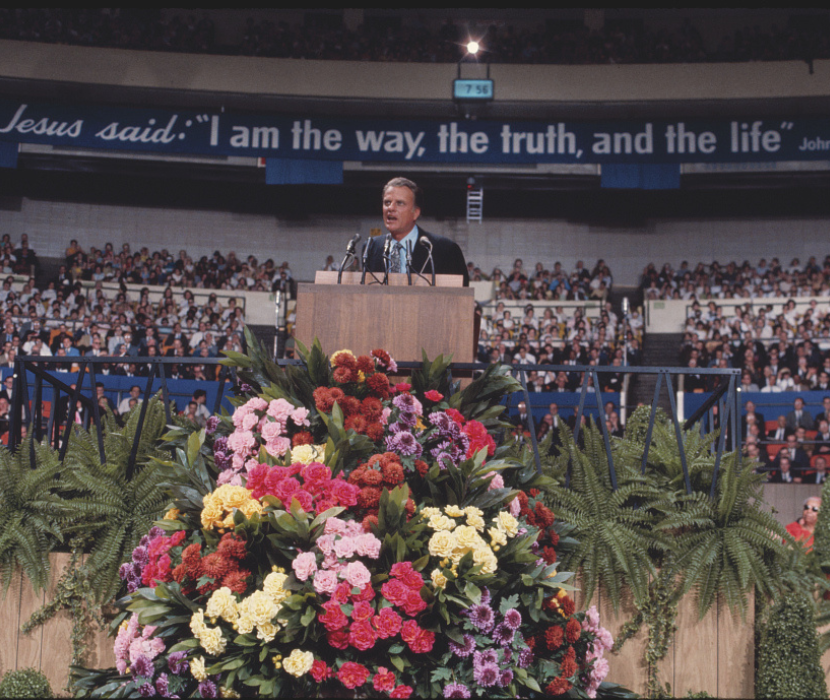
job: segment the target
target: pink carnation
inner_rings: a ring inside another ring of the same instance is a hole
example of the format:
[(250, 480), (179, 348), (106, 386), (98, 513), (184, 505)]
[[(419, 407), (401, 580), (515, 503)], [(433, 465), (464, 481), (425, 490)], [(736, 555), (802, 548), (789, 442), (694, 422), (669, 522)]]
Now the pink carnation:
[(366, 533), (355, 538), (356, 545), (355, 550), (359, 556), (365, 556), (373, 559), (377, 559), (379, 555), (381, 546), (381, 541), (374, 535), (370, 533)]
[(346, 521), (343, 520), (337, 517), (329, 517), (326, 521), (324, 527), (324, 532), (327, 534), (333, 533), (335, 534), (344, 532), (346, 528)]
[(371, 574), (364, 564), (359, 561), (348, 563), (340, 573), (340, 577), (345, 579), (351, 585), (362, 589), (371, 583)]
[(309, 426), (310, 424), (308, 417), (309, 413), (308, 409), (304, 407), (300, 407), (295, 409), (291, 414), (291, 418), (295, 425), (300, 426)]
[(283, 436), (284, 431), (283, 427), (280, 423), (273, 421), (266, 421), (261, 430), (262, 437), (267, 442), (273, 442), (277, 439)]
[(249, 430), (235, 430), (228, 438), (228, 448), (235, 453), (247, 456), (253, 449), (256, 443), (253, 433)]
[(265, 445), (266, 450), (272, 457), (282, 457), (287, 453), (291, 446), (291, 442), (289, 438), (285, 437), (278, 437), (272, 441), (267, 441)]
[(295, 409), (291, 403), (284, 399), (275, 399), (277, 400), (272, 400), (268, 406), (267, 414), (282, 423), (286, 423), (287, 419)]
[(521, 505), (519, 501), (518, 497), (515, 497), (510, 503), (508, 507), (510, 513), (513, 517), (518, 518), (520, 514), (521, 510)]
[(334, 548), (335, 554), (340, 558), (347, 559), (354, 556), (356, 545), (356, 538), (347, 536), (341, 536), (335, 543)]
[(313, 585), (318, 594), (326, 594), (330, 595), (334, 593), (338, 583), (338, 577), (336, 572), (327, 570), (318, 570), (314, 576)]
[(317, 567), (316, 558), (314, 554), (310, 552), (304, 552), (297, 556), (292, 563), (292, 567), (298, 579), (302, 581), (305, 581), (317, 571)]
[(489, 471), (485, 476), (485, 478), (492, 476), (492, 479), (488, 487), (488, 490), (499, 489), (504, 488), (504, 484), (503, 477), (498, 473), (493, 471)]
[(242, 486), (242, 479), (240, 474), (231, 470), (225, 470), (219, 474), (217, 481), (217, 485), (223, 485), (227, 484), (235, 486)]

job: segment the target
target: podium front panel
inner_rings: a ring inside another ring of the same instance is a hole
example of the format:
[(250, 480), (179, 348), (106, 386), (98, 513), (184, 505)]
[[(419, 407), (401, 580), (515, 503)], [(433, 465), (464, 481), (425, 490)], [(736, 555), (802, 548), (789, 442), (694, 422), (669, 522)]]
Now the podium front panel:
[(367, 354), (376, 347), (386, 349), (397, 361), (421, 361), (423, 348), (431, 360), (441, 354), (452, 354), (454, 362), (472, 362), (474, 358), (473, 328), (474, 320), (474, 289), (466, 287), (398, 286), (300, 283), (298, 289), (295, 337), (309, 347), (316, 337), (320, 342), (324, 352), (329, 355), (340, 349), (348, 349), (357, 354)]

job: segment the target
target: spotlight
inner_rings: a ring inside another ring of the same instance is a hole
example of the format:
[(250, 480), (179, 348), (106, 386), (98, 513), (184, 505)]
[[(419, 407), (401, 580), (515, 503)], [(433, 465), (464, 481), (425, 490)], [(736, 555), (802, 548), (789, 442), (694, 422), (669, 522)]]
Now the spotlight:
[(473, 56), (477, 55), (481, 47), (478, 42), (474, 40), (470, 40), (466, 46), (468, 53)]

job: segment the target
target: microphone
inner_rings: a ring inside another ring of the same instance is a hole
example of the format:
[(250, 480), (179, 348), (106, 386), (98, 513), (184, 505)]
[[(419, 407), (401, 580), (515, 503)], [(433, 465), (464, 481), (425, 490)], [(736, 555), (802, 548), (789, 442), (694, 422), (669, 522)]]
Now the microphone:
[(385, 284), (388, 279), (388, 275), (390, 271), (390, 253), (392, 241), (392, 234), (387, 232), (385, 239), (383, 250), (384, 269), (385, 275)]
[(406, 270), (408, 279), (408, 283), (411, 287), (412, 283), (412, 244), (410, 240), (407, 240), (406, 247)]
[(361, 233), (356, 233), (352, 238), (347, 245), (346, 254), (340, 266), (338, 274), (338, 284), (342, 283), (341, 282), (343, 272), (351, 258), (353, 258), (355, 254), (355, 247), (357, 242), (361, 237)]

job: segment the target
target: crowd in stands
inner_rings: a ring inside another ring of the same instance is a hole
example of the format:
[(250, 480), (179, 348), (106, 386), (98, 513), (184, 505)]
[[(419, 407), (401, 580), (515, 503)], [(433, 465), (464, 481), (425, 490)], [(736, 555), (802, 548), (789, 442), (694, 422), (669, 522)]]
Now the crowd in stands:
[[(555, 262), (553, 273), (538, 261), (532, 271), (526, 271), (522, 259), (516, 259), (506, 280), (498, 267), (488, 279), (498, 284), (495, 299), (483, 310), (477, 359), (484, 362), (496, 361), (511, 364), (530, 364), (620, 366), (639, 364), (643, 325), (638, 311), (632, 312), (627, 319), (620, 319), (606, 295), (597, 298), (600, 313), (589, 318), (581, 306), (567, 312), (557, 301), (587, 299), (594, 280), (598, 280), (610, 290), (611, 274), (603, 260), (598, 261), (593, 272), (589, 272), (582, 261), (578, 261), (574, 270), (566, 273), (559, 262)], [(573, 391), (582, 381), (577, 373), (531, 371), (527, 377), (531, 391)], [(604, 391), (619, 391), (621, 387), (621, 373), (600, 373), (600, 389)], [(484, 279), (480, 270), (470, 263), (473, 281)], [(505, 287), (510, 291), (510, 297), (503, 294)]]
[(746, 260), (739, 264), (733, 260), (722, 266), (717, 260), (707, 265), (701, 262), (692, 269), (687, 261), (683, 261), (676, 270), (667, 262), (658, 270), (654, 263), (649, 263), (644, 270), (640, 280), (640, 288), (644, 299), (677, 299), (706, 301), (715, 299), (791, 297), (830, 297), (830, 254), (820, 264), (814, 255), (804, 263), (794, 257), (788, 265), (781, 263), (778, 258), (761, 258), (755, 266)]
[(60, 271), (58, 280), (62, 286), (71, 286), (76, 281), (111, 282), (183, 288), (264, 291), (295, 291), (295, 281), (287, 261), (277, 267), (272, 258), (260, 264), (254, 255), (250, 255), (241, 261), (232, 250), (225, 257), (217, 250), (210, 256), (203, 256), (196, 262), (182, 249), (175, 256), (166, 249), (150, 252), (146, 245), (133, 252), (129, 243), (123, 243), (120, 251), (116, 251), (112, 243), (106, 243), (103, 249), (92, 247), (86, 252), (73, 239), (66, 251), (66, 262)]
[[(97, 8), (4, 8), (0, 10), (0, 38), (101, 47), (290, 58), (365, 61), (455, 62), (464, 57), (467, 29), (449, 19), (438, 28), (429, 28), (422, 19), (414, 22), (365, 21), (353, 31), (328, 17), (323, 19), (308, 18), (302, 25), (279, 20), (247, 18), (240, 41), (232, 45), (217, 43), (215, 25), (209, 13), (198, 10), (165, 18), (159, 10), (130, 8), (113, 10)], [(532, 64), (596, 64), (806, 60), (830, 58), (830, 40), (825, 23), (812, 22), (767, 29), (749, 25), (724, 37), (715, 48), (705, 46), (699, 30), (686, 18), (674, 29), (649, 29), (642, 23), (607, 22), (600, 30), (551, 22), (533, 29), (522, 29), (506, 24), (484, 26), (477, 30), (490, 62)]]

